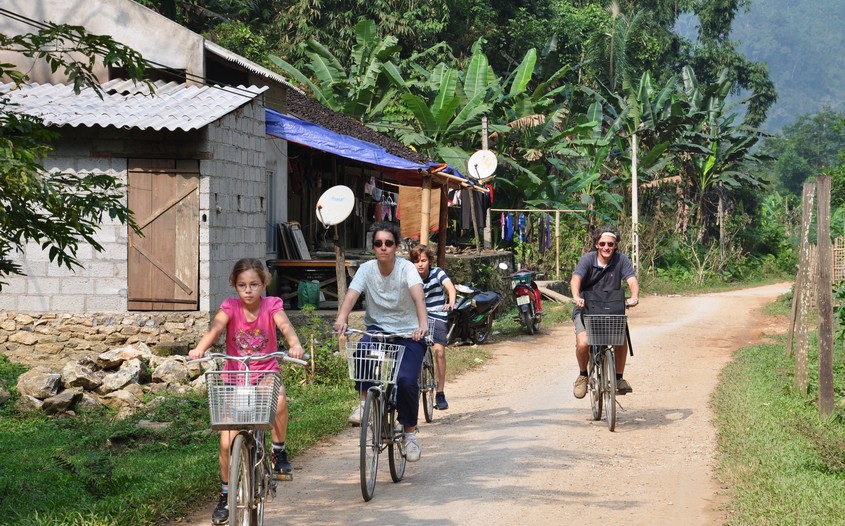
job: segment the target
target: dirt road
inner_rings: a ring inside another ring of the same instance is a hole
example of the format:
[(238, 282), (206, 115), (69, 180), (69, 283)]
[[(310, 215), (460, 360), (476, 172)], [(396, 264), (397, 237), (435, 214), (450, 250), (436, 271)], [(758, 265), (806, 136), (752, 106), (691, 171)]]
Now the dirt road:
[[(715, 458), (715, 435), (709, 401), (720, 372), (737, 348), (759, 340), (763, 334), (781, 332), (783, 323), (765, 318), (758, 309), (789, 289), (787, 284), (685, 298), (644, 296), (640, 305), (629, 313), (635, 356), (629, 357), (626, 374), (635, 392), (621, 398), (616, 432), (609, 432), (604, 421), (592, 421), (588, 399), (575, 400), (571, 385), (577, 374), (572, 324), (486, 345), (495, 358), (446, 386), (451, 409), (436, 413), (433, 424), (420, 423), (422, 459), (409, 465), (403, 482), (393, 483), (383, 454), (374, 500), (366, 504), (360, 496), (356, 429), (351, 428), (294, 460), (295, 480), (282, 486), (279, 499), (269, 504), (266, 524), (431, 524), (476, 525), (573, 524), (586, 521), (605, 524), (710, 526), (724, 522), (724, 498), (711, 476)], [(210, 508), (181, 523), (209, 524)]]

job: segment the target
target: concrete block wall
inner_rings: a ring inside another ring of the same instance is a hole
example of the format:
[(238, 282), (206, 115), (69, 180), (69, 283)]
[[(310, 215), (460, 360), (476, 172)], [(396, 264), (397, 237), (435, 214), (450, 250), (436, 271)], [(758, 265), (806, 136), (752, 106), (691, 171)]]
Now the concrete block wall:
[(205, 128), (209, 153), (200, 164), (200, 281), (208, 287), (201, 287), (200, 310), (214, 313), (226, 297), (235, 294), (228, 281), (234, 262), (245, 257), (254, 257), (264, 260), (266, 253), (267, 182), (266, 165), (265, 114), (261, 101), (253, 101)]
[[(0, 296), (0, 311), (41, 312), (118, 312), (127, 310), (127, 250), (128, 236), (126, 227), (104, 214), (100, 228), (93, 236), (104, 249), (98, 253), (89, 243), (80, 243), (75, 256), (84, 266), (71, 269), (50, 261), (49, 254), (36, 242), (27, 243), (23, 252), (13, 257), (21, 266), (26, 276), (9, 276)], [(123, 158), (92, 158), (89, 149), (82, 150), (75, 144), (69, 148), (57, 150), (60, 155), (48, 157), (44, 163), (47, 170), (70, 171), (78, 174), (95, 173), (108, 173), (126, 185), (127, 160)]]

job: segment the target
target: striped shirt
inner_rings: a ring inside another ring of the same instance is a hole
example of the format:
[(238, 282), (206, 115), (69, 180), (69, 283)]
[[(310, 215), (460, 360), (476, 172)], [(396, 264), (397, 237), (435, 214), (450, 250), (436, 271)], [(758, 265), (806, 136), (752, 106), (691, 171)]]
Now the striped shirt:
[(428, 277), (423, 280), (424, 293), (427, 311), (430, 317), (445, 321), (447, 319), (448, 313), (442, 309), (448, 299), (447, 293), (443, 286), (446, 281), (451, 280), (441, 268), (434, 266), (430, 267)]

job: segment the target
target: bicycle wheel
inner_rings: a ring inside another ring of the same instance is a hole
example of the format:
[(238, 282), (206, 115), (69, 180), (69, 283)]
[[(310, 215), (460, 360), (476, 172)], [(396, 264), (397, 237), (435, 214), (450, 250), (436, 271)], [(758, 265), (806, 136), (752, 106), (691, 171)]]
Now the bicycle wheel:
[(607, 347), (603, 352), (603, 385), (606, 419), (609, 431), (614, 431), (616, 422), (616, 405), (615, 401), (616, 391), (616, 371), (614, 351), (612, 347)]
[(593, 420), (601, 420), (603, 399), (602, 394), (602, 373), (599, 365), (598, 367), (595, 359), (596, 353), (591, 349), (588, 365), (588, 393), (590, 400)]
[(382, 418), (380, 408), (380, 400), (371, 389), (367, 394), (362, 414), (360, 433), (360, 478), (362, 495), (365, 501), (371, 500), (374, 494), (376, 480), (377, 476), (378, 460), (381, 441), (381, 428)]
[(434, 365), (431, 346), (428, 348), (425, 353), (420, 375), (420, 391), (422, 398), (424, 416), (427, 423), (432, 423), (434, 412), (434, 405), (436, 390), (436, 382)]
[(241, 432), (236, 436), (231, 445), (229, 461), (229, 500), (228, 504), (229, 510), (229, 526), (249, 526), (252, 521), (252, 514), (251, 505), (253, 490), (251, 456), (253, 444), (248, 440), (245, 432)]
[[(253, 515), (253, 523), (257, 526), (263, 526), (266, 501), (274, 499), (276, 492), (277, 481), (272, 478), (272, 469), (267, 455), (268, 451), (265, 446), (262, 450), (264, 453), (259, 453), (264, 459), (258, 463), (256, 470), (256, 487), (255, 489), (256, 501), (255, 511)], [(265, 439), (263, 431), (255, 431), (255, 439), (257, 443), (264, 444)]]
[(401, 444), (404, 429), (397, 423), (397, 411), (395, 405), (392, 403), (390, 408), (387, 412), (388, 417), (387, 419), (388, 431), (387, 435), (391, 437), (388, 442), (389, 464), (391, 477), (394, 482), (398, 482), (403, 479), (406, 465), (406, 458), (402, 450)]

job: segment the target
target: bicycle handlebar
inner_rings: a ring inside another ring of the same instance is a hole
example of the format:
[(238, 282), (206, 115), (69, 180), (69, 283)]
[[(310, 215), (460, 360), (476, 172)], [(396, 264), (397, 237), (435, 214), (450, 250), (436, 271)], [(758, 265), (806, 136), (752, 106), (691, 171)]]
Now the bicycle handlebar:
[[(188, 364), (210, 361), (217, 358), (221, 358), (246, 364), (247, 368), (251, 362), (257, 362), (266, 360), (272, 358), (280, 357), (284, 360), (301, 365), (308, 365), (307, 361), (290, 357), (285, 351), (277, 351), (272, 353), (254, 356), (234, 356), (223, 353), (213, 352), (207, 353), (201, 358), (187, 361)], [(306, 353), (305, 358), (309, 357)]]
[[(348, 327), (347, 327), (343, 335), (358, 334), (378, 339), (405, 338), (413, 338), (413, 333), (395, 333), (383, 332), (360, 330)], [(422, 339), (429, 345), (433, 345), (433, 334), (431, 330), (428, 330)]]

